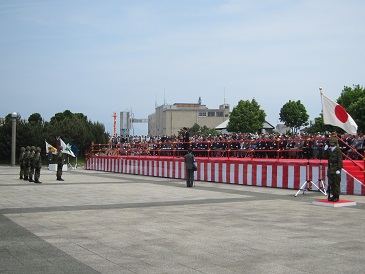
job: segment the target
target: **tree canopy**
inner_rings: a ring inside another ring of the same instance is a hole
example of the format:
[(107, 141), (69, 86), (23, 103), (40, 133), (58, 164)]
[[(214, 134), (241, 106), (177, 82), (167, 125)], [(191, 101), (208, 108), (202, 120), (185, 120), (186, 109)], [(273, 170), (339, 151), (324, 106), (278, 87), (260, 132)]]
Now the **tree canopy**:
[(299, 99), (297, 102), (289, 100), (281, 109), (279, 114), (280, 118), (280, 121), (284, 122), (284, 124), (292, 129), (292, 132), (297, 132), (300, 127), (308, 125), (308, 122), (309, 116), (304, 106)]
[[(97, 143), (108, 143), (109, 137), (105, 130), (104, 125), (97, 122), (88, 121), (87, 116), (81, 113), (73, 113), (68, 110), (61, 113), (57, 113), (51, 118), (49, 122), (45, 122), (39, 113), (35, 113), (29, 116), (28, 120), (23, 120), (18, 117), (17, 120), (17, 149), (16, 153), (19, 154), (21, 147), (32, 146), (40, 147), (45, 154), (45, 139), (49, 143), (55, 145), (56, 141), (56, 137), (60, 136), (65, 142), (72, 143), (77, 147), (82, 157), (87, 150), (88, 150), (92, 142)], [(10, 159), (11, 153), (11, 143), (12, 121), (11, 113), (5, 117), (5, 123), (0, 128), (0, 160)]]
[[(194, 125), (186, 131), (188, 131), (190, 135), (190, 136), (197, 135), (203, 135), (208, 136), (206, 135), (213, 134), (211, 135), (219, 134), (217, 133), (219, 132), (214, 129), (210, 129), (206, 126), (201, 126), (196, 123), (194, 123)], [(183, 132), (179, 132), (180, 135)]]
[(265, 123), (266, 115), (264, 110), (260, 109), (260, 106), (256, 100), (252, 98), (251, 103), (249, 100), (243, 101), (245, 100), (240, 100), (237, 106), (233, 108), (233, 109), (230, 115), (229, 122), (227, 127), (227, 131), (232, 132), (240, 132), (244, 133), (253, 132), (257, 132), (263, 128), (263, 124)]

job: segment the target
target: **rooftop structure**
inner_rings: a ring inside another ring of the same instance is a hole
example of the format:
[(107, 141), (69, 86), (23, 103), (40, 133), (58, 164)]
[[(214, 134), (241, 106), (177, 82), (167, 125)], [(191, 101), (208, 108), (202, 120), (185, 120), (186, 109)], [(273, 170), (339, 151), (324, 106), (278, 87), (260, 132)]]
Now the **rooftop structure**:
[(199, 103), (175, 103), (171, 106), (166, 104), (156, 107), (155, 111), (156, 112), (148, 116), (148, 134), (152, 136), (165, 135), (170, 136), (178, 134), (182, 127), (192, 127), (195, 123), (202, 127), (205, 126), (209, 128), (214, 128), (218, 125), (223, 122), (229, 117), (230, 109), (229, 104), (223, 104), (218, 107), (220, 108), (213, 109), (209, 109), (206, 105), (202, 105), (200, 100)]

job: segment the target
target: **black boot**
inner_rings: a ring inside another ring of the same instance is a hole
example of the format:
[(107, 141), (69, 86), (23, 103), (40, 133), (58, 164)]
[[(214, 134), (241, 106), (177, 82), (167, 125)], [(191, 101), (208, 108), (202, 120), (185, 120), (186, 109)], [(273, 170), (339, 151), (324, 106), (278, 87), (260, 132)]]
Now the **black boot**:
[(334, 200), (334, 196), (332, 196), (328, 198), (328, 201), (333, 201)]
[(33, 177), (29, 177), (29, 182), (33, 182), (35, 181), (31, 178)]
[(21, 175), (19, 179), (21, 179), (22, 181), (23, 177)]
[(338, 202), (339, 200), (339, 195), (334, 195), (333, 198), (333, 202)]
[(65, 180), (60, 177), (56, 179), (59, 181), (63, 181)]
[(36, 179), (34, 182), (35, 183), (41, 184), (42, 182)]
[(24, 176), (24, 180), (28, 180), (28, 177), (26, 176)]

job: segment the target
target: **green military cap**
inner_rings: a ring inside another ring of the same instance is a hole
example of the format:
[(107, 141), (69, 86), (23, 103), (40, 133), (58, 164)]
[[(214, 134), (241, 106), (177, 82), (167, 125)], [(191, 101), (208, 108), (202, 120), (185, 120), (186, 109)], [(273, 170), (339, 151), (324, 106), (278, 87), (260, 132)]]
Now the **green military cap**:
[(31, 149), (30, 146), (27, 146), (26, 149), (27, 150), (29, 151)]
[(37, 151), (40, 152), (41, 152), (41, 148), (39, 147), (37, 147)]
[(35, 146), (31, 146), (31, 150), (34, 151), (36, 150), (36, 147)]
[(25, 147), (21, 147), (21, 152), (24, 152), (25, 151)]

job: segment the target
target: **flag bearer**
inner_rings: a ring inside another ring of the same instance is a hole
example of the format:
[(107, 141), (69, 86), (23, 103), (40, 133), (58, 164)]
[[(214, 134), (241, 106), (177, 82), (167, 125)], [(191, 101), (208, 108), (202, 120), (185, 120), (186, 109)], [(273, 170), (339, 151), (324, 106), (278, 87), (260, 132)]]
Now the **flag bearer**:
[(62, 177), (62, 173), (63, 163), (64, 162), (63, 157), (63, 151), (62, 153), (63, 147), (61, 146), (59, 146), (58, 151), (56, 156), (57, 168), (57, 180), (60, 181), (65, 181), (60, 177)]

